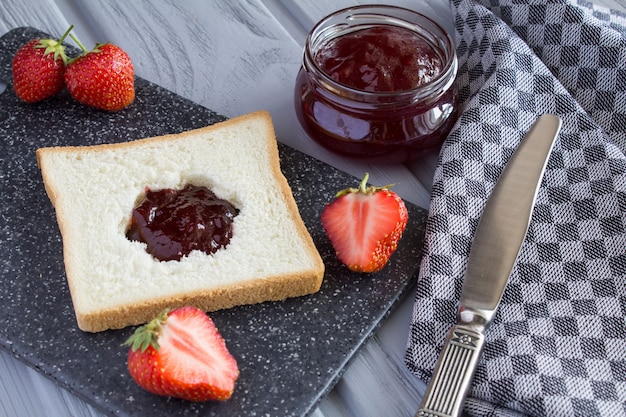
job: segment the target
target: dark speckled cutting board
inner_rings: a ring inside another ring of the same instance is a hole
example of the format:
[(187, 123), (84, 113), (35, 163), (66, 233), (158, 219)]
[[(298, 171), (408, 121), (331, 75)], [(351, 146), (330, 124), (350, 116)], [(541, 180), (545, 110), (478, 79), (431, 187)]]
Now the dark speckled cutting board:
[(142, 79), (136, 79), (136, 102), (119, 113), (105, 113), (76, 104), (65, 91), (56, 98), (34, 105), (22, 104), (12, 91), (10, 61), (18, 47), (40, 33), (34, 29), (20, 28), (5, 34), (0, 40), (0, 80), (9, 86), (0, 96), (0, 254), (0, 347), (107, 414), (125, 416), (305, 416), (314, 410), (317, 403), (338, 381), (346, 365), (381, 322), (408, 291), (416, 276), (422, 244), (426, 212), (409, 205), (410, 222), (392, 261), (381, 273), (367, 275), (350, 273), (338, 263), (319, 223), (320, 212), (337, 190), (356, 183), (357, 179), (283, 145), (279, 145), (282, 169), (291, 186), (303, 218), (326, 264), (326, 273), (321, 290), (313, 295), (279, 302), (239, 307), (211, 314), (240, 366), (240, 375), (233, 398), (223, 403), (192, 403), (155, 396), (139, 389), (126, 372), (126, 348), (119, 347), (134, 329), (130, 328), (93, 334), (81, 332), (76, 325), (63, 267), (61, 236), (36, 163), (35, 150), (43, 146), (96, 144), (127, 141), (197, 128), (223, 120), (221, 116)]

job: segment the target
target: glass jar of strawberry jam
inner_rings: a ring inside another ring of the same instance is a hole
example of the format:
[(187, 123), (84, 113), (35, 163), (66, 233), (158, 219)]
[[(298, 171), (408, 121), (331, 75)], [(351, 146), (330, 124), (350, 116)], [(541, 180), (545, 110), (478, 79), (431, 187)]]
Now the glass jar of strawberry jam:
[(296, 80), (294, 99), (297, 117), (310, 137), (330, 150), (343, 154), (382, 163), (401, 162), (416, 158), (425, 151), (440, 146), (457, 118), (458, 96), (454, 82), (457, 70), (457, 61), (454, 43), (446, 31), (431, 19), (414, 11), (392, 6), (374, 6), (366, 5), (341, 10), (326, 17), (315, 26), (307, 37), (302, 64)]

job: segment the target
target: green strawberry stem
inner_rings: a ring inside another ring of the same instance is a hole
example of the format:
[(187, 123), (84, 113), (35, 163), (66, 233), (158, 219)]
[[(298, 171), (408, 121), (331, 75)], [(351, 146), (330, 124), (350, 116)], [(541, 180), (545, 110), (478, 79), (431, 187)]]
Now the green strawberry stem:
[(353, 188), (353, 187), (341, 190), (342, 191), (337, 192), (336, 197), (340, 197), (351, 193), (374, 194), (378, 191), (388, 189), (394, 186), (396, 184), (389, 184), (381, 187), (373, 186), (367, 187), (367, 182), (369, 178), (369, 173), (366, 172), (362, 180), (361, 180), (358, 188)]
[(169, 309), (165, 309), (155, 318), (145, 325), (138, 327), (135, 331), (121, 346), (131, 346), (132, 350), (135, 351), (139, 349), (143, 352), (150, 346), (157, 350), (159, 349), (158, 339), (162, 331), (163, 326), (167, 320)]
[(70, 38), (74, 40), (75, 43), (79, 46), (82, 51), (80, 55), (71, 59), (70, 59), (69, 63), (71, 64), (79, 58), (93, 52), (93, 53), (97, 53), (102, 51), (98, 48), (103, 44), (96, 44), (94, 48), (90, 51), (88, 51), (85, 47), (79, 40), (79, 39), (72, 34), (69, 34)]
[(59, 42), (59, 44), (63, 43), (65, 39), (70, 33), (74, 26), (73, 24), (72, 24), (61, 37), (58, 42)]
[(72, 34), (69, 34), (70, 38), (79, 46), (83, 53), (84, 54), (88, 53), (87, 49), (84, 46), (79, 40), (77, 37)]

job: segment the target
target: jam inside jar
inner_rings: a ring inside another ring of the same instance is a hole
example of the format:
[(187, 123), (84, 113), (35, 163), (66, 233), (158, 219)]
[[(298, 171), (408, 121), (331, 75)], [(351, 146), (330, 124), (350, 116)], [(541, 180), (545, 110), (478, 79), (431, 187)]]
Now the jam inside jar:
[(312, 139), (334, 152), (380, 163), (398, 163), (414, 159), (431, 149), (440, 147), (458, 116), (458, 95), (454, 82), (458, 65), (453, 41), (443, 28), (427, 17), (416, 12), (393, 6), (357, 6), (331, 14), (316, 25), (307, 38), (301, 67), (297, 76), (294, 97), (296, 113), (301, 124)]

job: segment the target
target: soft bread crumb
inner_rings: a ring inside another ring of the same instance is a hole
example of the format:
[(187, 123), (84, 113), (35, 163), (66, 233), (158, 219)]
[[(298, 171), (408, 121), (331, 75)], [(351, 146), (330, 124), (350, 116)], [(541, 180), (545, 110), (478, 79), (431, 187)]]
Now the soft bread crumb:
[[(204, 128), (178, 134), (144, 139), (126, 143), (78, 147), (41, 148), (36, 152), (47, 193), (55, 209), (63, 241), (65, 269), (79, 328), (93, 332), (145, 323), (165, 307), (193, 304), (207, 311), (310, 294), (319, 290), (324, 274), (323, 262), (302, 220), (288, 184), (280, 169), (276, 139), (269, 112), (259, 111)], [(188, 183), (209, 187), (217, 196), (233, 203), (240, 211), (233, 224), (233, 237), (228, 246), (211, 255), (195, 251), (179, 261), (159, 262), (146, 252), (144, 244), (127, 240), (125, 233), (133, 208), (146, 189), (181, 188)]]

